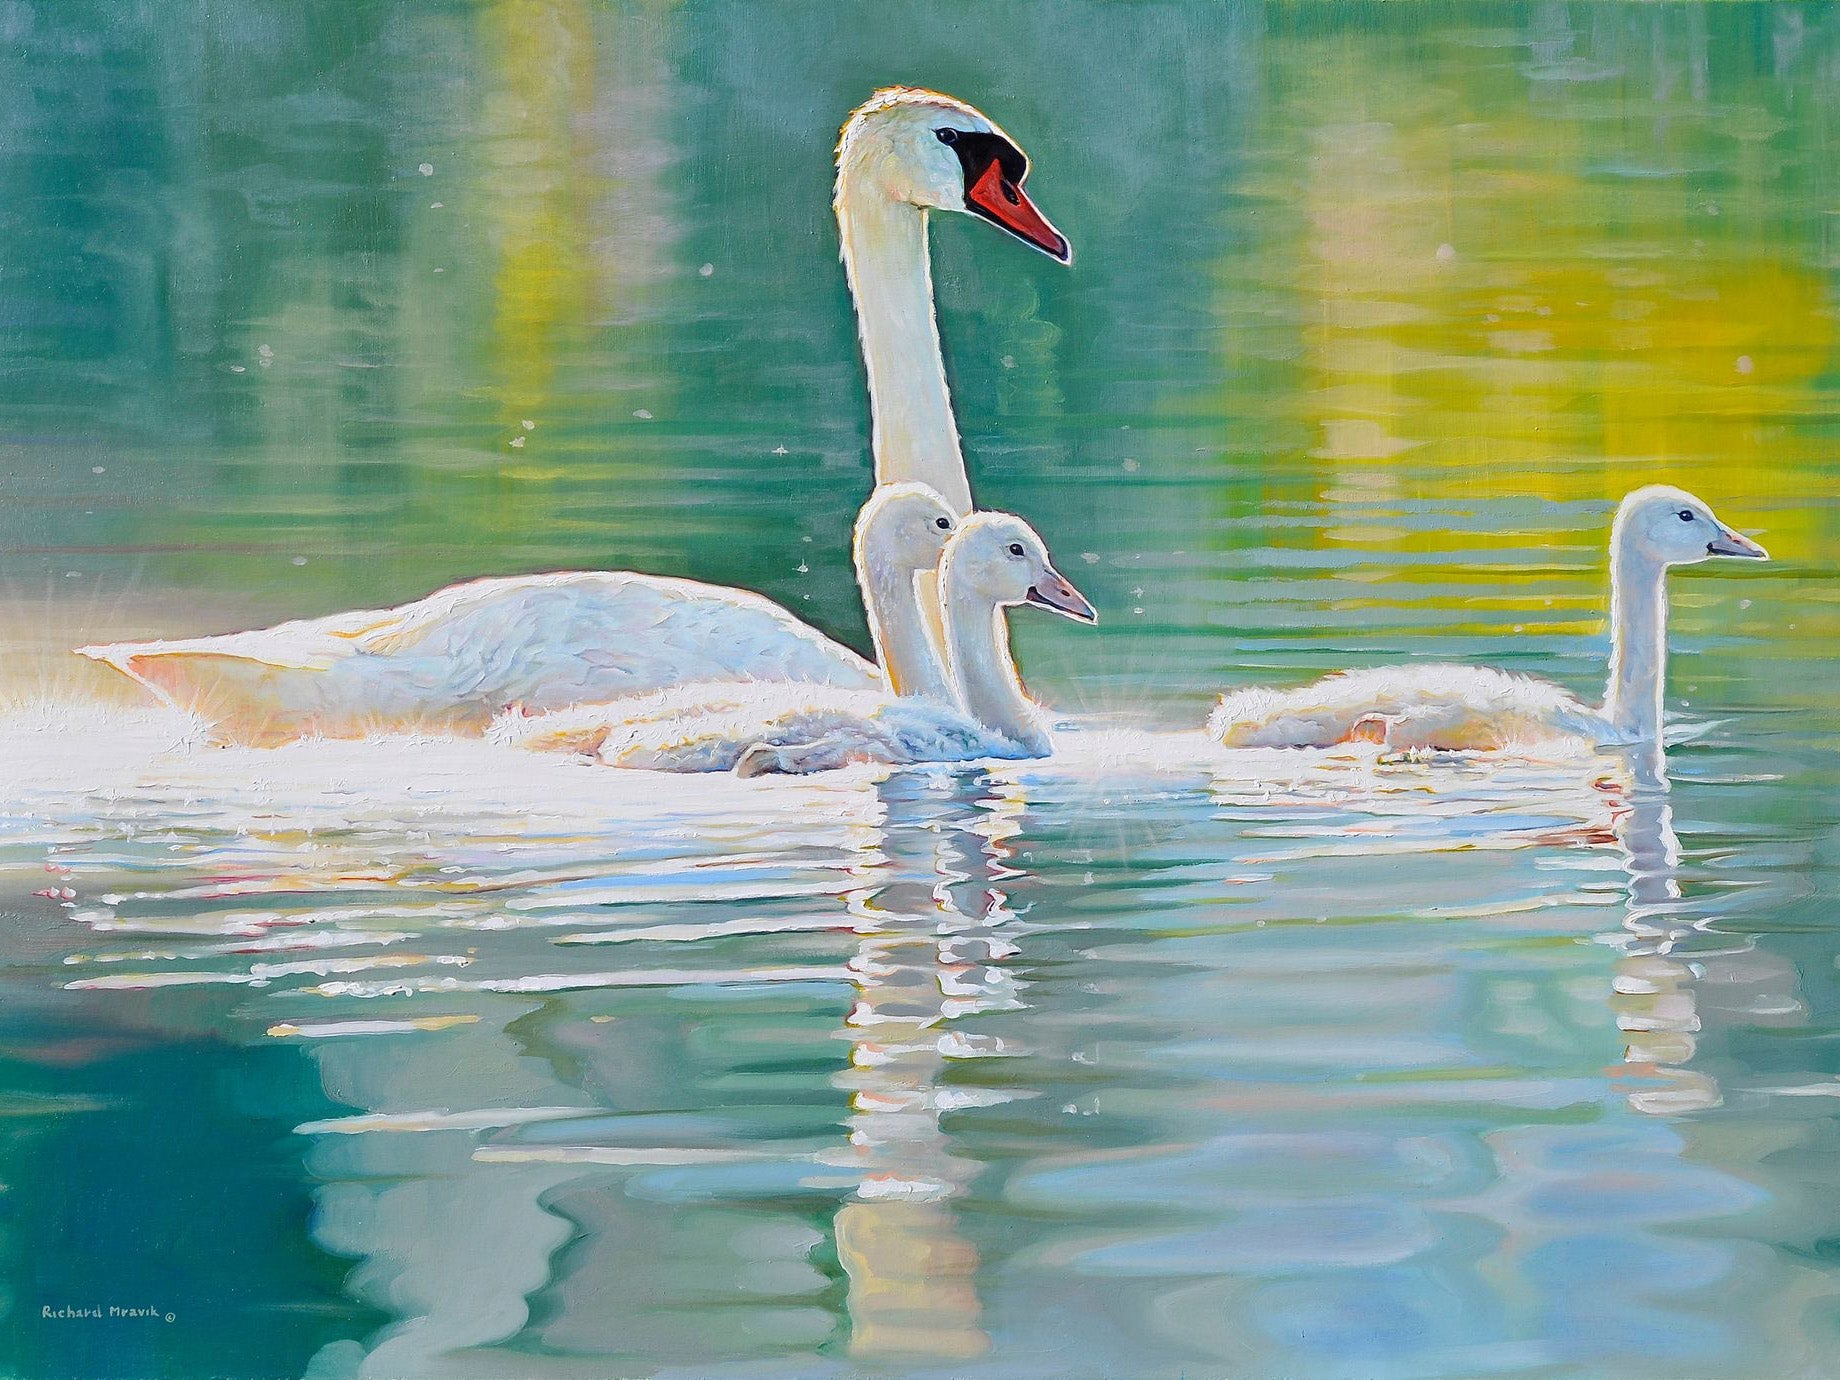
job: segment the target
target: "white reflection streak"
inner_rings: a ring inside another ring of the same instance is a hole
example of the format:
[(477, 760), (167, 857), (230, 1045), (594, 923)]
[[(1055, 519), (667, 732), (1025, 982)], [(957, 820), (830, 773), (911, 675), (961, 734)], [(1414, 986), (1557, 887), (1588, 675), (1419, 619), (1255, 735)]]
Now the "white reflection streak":
[(1626, 880), (1625, 939), (1614, 971), (1612, 1003), (1625, 1043), (1625, 1070), (1641, 1084), (1626, 1095), (1629, 1106), (1637, 1112), (1663, 1115), (1709, 1109), (1723, 1102), (1718, 1082), (1710, 1074), (1687, 1067), (1696, 1053), (1701, 1021), (1695, 994), (1696, 964), (1673, 956), (1673, 949), (1695, 929), (1683, 907), (1679, 873), (1682, 851), (1674, 826), (1665, 762), (1639, 751), (1628, 756), (1628, 782), (1613, 805), (1612, 831), (1622, 852)]
[(1722, 1104), (1724, 1093), (1711, 1073), (1687, 1067), (1697, 1054), (1706, 1025), (1722, 1020), (1757, 1026), (1780, 1026), (1805, 1020), (1806, 1008), (1795, 992), (1798, 976), (1792, 964), (1741, 934), (1715, 938), (1701, 904), (1683, 895), (1680, 879), (1682, 849), (1674, 828), (1665, 764), (1650, 757), (1629, 762), (1629, 784), (1616, 804), (1613, 831), (1625, 858), (1626, 908), (1612, 1001), (1626, 1042), (1625, 1065), (1642, 1083), (1627, 1098), (1634, 1111), (1658, 1115), (1700, 1111)]
[(887, 874), (876, 889), (853, 895), (850, 906), (869, 929), (850, 965), (859, 991), (845, 1025), (852, 1047), (850, 1068), (835, 1081), (851, 1092), (850, 1138), (840, 1161), (859, 1175), (859, 1186), (834, 1219), (836, 1250), (848, 1278), (852, 1356), (969, 1359), (988, 1349), (975, 1282), (979, 1255), (961, 1233), (949, 1201), (963, 1192), (980, 1165), (954, 1154), (939, 1119), (943, 1110), (1003, 1100), (1002, 1092), (941, 1087), (949, 1060), (966, 1053), (1002, 1053), (991, 1043), (946, 1030), (946, 1022), (978, 1011), (1019, 1006), (1013, 978), (997, 964), (1016, 950), (995, 932), (1008, 917), (1006, 895), (993, 882), (1008, 874), (1004, 840), (1014, 833), (1023, 802), (1012, 794), (977, 800), (972, 791), (996, 789), (987, 777), (957, 782), (944, 797), (923, 778), (897, 776), (885, 784)]

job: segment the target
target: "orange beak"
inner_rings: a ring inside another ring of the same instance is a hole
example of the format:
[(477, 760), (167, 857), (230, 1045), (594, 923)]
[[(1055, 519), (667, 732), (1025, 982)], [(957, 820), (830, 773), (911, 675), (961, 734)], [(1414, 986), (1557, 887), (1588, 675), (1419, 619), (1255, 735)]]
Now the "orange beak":
[(969, 209), (998, 225), (1062, 263), (1071, 262), (1071, 247), (1068, 241), (1038, 210), (1020, 186), (1005, 180), (999, 161), (993, 160), (966, 194)]

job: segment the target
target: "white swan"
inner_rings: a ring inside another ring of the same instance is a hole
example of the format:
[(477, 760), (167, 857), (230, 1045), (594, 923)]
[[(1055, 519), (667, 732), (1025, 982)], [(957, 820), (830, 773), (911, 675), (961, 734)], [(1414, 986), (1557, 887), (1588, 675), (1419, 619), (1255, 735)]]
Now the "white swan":
[[(219, 737), (264, 745), (308, 734), (349, 737), (386, 729), (432, 727), (475, 732), (509, 702), (540, 710), (690, 682), (787, 680), (869, 688), (877, 683), (874, 668), (761, 597), (746, 591), (622, 572), (566, 573), (469, 581), (397, 608), (351, 612), (225, 636), (93, 646), (77, 650), (132, 677), (161, 699), (205, 718)], [(956, 516), (970, 511), (969, 491), (945, 382), (924, 236), (928, 207), (976, 213), (1065, 262), (1070, 250), (1020, 191), (1027, 160), (993, 123), (967, 105), (936, 93), (890, 88), (853, 113), (841, 139), (835, 204), (868, 367), (878, 483), (932, 479)], [(931, 656), (910, 662), (936, 676)], [(938, 618), (928, 589), (926, 623)], [(914, 689), (944, 693), (937, 681)]]
[(973, 506), (947, 385), (936, 321), (927, 242), (927, 212), (932, 209), (969, 213), (990, 221), (1064, 264), (1071, 261), (1070, 243), (1044, 218), (1021, 188), (1028, 171), (1027, 158), (1002, 130), (972, 106), (935, 92), (899, 87), (881, 90), (849, 116), (840, 137), (834, 206), (840, 229), (843, 261), (855, 301), (871, 400), (873, 452), (877, 482), (919, 481), (938, 491), (961, 517)]
[(1208, 732), (1227, 747), (1323, 747), (1352, 739), (1371, 739), (1399, 749), (1492, 750), (1564, 737), (1603, 745), (1659, 742), (1666, 666), (1666, 571), (1670, 566), (1696, 563), (1712, 557), (1768, 558), (1763, 547), (1719, 522), (1704, 502), (1677, 488), (1651, 485), (1628, 494), (1617, 511), (1610, 544), (1612, 654), (1605, 703), (1596, 709), (1549, 682), (1486, 668), (1446, 665), (1403, 666), (1344, 672), (1294, 690), (1248, 689), (1225, 695), (1209, 719)]
[(860, 762), (899, 764), (1042, 756), (1052, 749), (1047, 727), (1021, 686), (1008, 646), (1006, 608), (1029, 602), (1087, 623), (1097, 619), (1091, 605), (1056, 571), (1040, 537), (1020, 517), (981, 512), (966, 519), (947, 543), (938, 569), (947, 633), (947, 660), (955, 702), (807, 685), (687, 686), (599, 705), (582, 705), (535, 718), (509, 714), (494, 727), (494, 737), (538, 750), (582, 752), (610, 766), (681, 772), (808, 773)]
[[(392, 610), (350, 612), (223, 637), (79, 648), (210, 723), (218, 737), (262, 745), (304, 736), (351, 737), (386, 728), (416, 727), (478, 732), (511, 703), (537, 712), (678, 683), (728, 680), (803, 681), (864, 690), (884, 684), (877, 667), (767, 599), (748, 591), (624, 572), (577, 572), (471, 581)], [(956, 521), (939, 496), (917, 484), (880, 487), (858, 515), (853, 554), (880, 662), (895, 693), (948, 695), (914, 584), (917, 572), (932, 572)]]

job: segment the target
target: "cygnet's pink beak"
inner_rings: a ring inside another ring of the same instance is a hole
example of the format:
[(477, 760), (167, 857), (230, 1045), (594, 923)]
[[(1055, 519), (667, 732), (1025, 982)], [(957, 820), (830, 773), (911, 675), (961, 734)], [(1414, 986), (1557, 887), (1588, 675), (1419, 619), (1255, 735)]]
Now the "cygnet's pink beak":
[(1707, 549), (1710, 555), (1754, 559), (1768, 559), (1768, 553), (1759, 543), (1719, 523), (1719, 536), (1707, 544)]
[(1097, 622), (1097, 613), (1091, 604), (1069, 581), (1050, 565), (1030, 588), (1025, 597), (1029, 603), (1055, 611), (1078, 621), (1090, 624)]

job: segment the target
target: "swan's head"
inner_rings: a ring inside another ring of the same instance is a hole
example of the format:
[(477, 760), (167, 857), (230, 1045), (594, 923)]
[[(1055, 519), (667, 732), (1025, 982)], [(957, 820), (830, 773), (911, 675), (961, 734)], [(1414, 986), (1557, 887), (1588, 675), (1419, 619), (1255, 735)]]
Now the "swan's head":
[(980, 512), (962, 520), (957, 533), (948, 541), (940, 566), (941, 580), (950, 597), (963, 590), (996, 608), (1027, 603), (1046, 608), (1087, 624), (1098, 620), (1094, 607), (1054, 568), (1042, 538), (1021, 518), (1005, 513)]
[(1722, 523), (1703, 501), (1679, 488), (1659, 485), (1642, 488), (1627, 495), (1618, 509), (1613, 532), (1613, 546), (1632, 545), (1657, 565), (1694, 564), (1712, 557), (1767, 559), (1767, 551), (1759, 544)]
[(913, 482), (880, 484), (858, 514), (854, 538), (858, 568), (881, 569), (906, 577), (936, 568), (949, 538), (958, 527), (958, 519), (942, 497), (928, 486)]
[(838, 150), (838, 206), (843, 210), (847, 187), (873, 188), (889, 199), (931, 209), (965, 212), (982, 217), (1063, 263), (1071, 262), (1070, 242), (1038, 211), (1022, 188), (1028, 173), (1028, 159), (1006, 133), (975, 108), (948, 96), (914, 88), (884, 88), (852, 113), (844, 126)]

